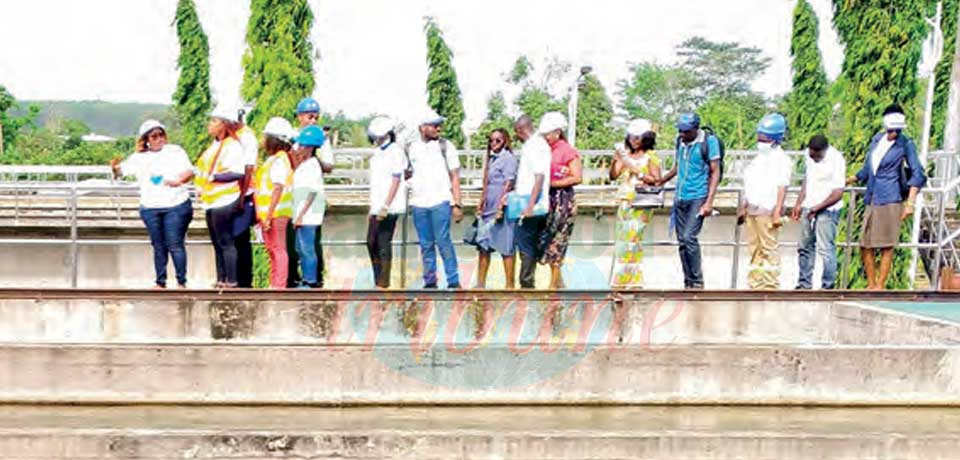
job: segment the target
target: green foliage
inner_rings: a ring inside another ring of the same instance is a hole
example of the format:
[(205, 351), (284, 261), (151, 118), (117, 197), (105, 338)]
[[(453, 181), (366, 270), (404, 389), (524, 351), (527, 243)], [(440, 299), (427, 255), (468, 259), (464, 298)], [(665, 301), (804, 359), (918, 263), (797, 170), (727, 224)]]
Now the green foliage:
[(268, 253), (264, 245), (258, 244), (253, 244), (253, 289), (266, 289), (270, 288), (270, 262)]
[[(914, 101), (918, 94), (917, 69), (921, 54), (922, 43), (928, 33), (924, 18), (928, 5), (925, 0), (902, 0), (894, 3), (884, 0), (834, 0), (834, 24), (845, 50), (843, 69), (844, 88), (842, 101), (843, 107), (844, 127), (839, 146), (846, 154), (849, 171), (854, 172), (862, 166), (871, 137), (882, 128), (882, 110), (891, 103), (900, 103), (908, 113), (908, 119), (915, 119)], [(889, 284), (898, 288), (907, 288), (909, 257), (898, 250)], [(855, 251), (848, 275), (850, 282), (847, 287), (858, 288), (867, 286), (859, 259), (859, 253)], [(857, 213), (853, 230), (841, 227), (842, 238), (852, 235), (859, 235), (862, 221), (863, 206), (859, 205), (853, 212)], [(901, 233), (910, 233), (906, 223)], [(914, 125), (910, 131), (916, 132)]]
[(761, 49), (750, 47), (744, 47), (734, 42), (713, 42), (700, 37), (694, 37), (681, 44), (676, 52), (682, 59), (681, 65), (693, 78), (692, 96), (700, 103), (711, 97), (723, 97), (744, 96), (752, 93), (751, 87), (752, 81), (769, 67), (771, 60), (763, 54)]
[(533, 70), (533, 65), (525, 55), (521, 55), (515, 62), (507, 78), (507, 81), (513, 84), (519, 84), (528, 79)]
[(813, 135), (826, 133), (832, 112), (828, 94), (828, 85), (827, 78), (818, 44), (819, 34), (818, 20), (815, 12), (807, 0), (799, 0), (794, 11), (793, 22), (793, 36), (791, 44), (793, 79), (792, 91), (786, 102), (786, 113), (790, 132), (787, 141), (794, 148), (800, 148), (806, 144)]
[(623, 134), (612, 126), (614, 114), (613, 104), (598, 78), (592, 74), (586, 76), (583, 83), (579, 89), (579, 99), (577, 115), (577, 134), (576, 143), (578, 148), (585, 149), (610, 149), (615, 142), (622, 139)]
[(244, 79), (241, 90), (242, 97), (254, 106), (248, 115), (247, 123), (259, 132), (270, 118), (280, 116), (293, 120), (295, 106), (300, 99), (312, 93), (315, 85), (312, 56), (313, 50), (309, 37), (314, 18), (307, 0), (252, 0), (247, 33), (248, 50), (243, 57)]
[(512, 136), (512, 119), (506, 113), (507, 108), (506, 103), (502, 92), (496, 92), (489, 98), (487, 103), (488, 111), (487, 116), (478, 129), (470, 138), (470, 148), (483, 150), (487, 148), (487, 140), (490, 133), (497, 128), (506, 129)]
[(567, 98), (559, 99), (553, 97), (545, 89), (529, 87), (523, 90), (521, 94), (516, 99), (515, 103), (521, 112), (529, 116), (537, 123), (544, 114), (551, 111), (565, 112), (568, 104)]
[(134, 151), (135, 138), (131, 136), (112, 142), (73, 142), (52, 131), (45, 129), (40, 129), (33, 132), (19, 136), (15, 144), (1, 159), (3, 164), (32, 165), (106, 165), (112, 158), (125, 157)]
[(445, 41), (441, 30), (433, 18), (427, 18), (424, 29), (427, 42), (427, 60), (429, 71), (427, 82), (428, 102), (429, 106), (446, 119), (442, 129), (443, 136), (459, 147), (463, 147), (466, 142), (462, 127), (465, 117), (461, 92), (453, 62), (453, 53)]
[(631, 79), (618, 82), (618, 93), (621, 98), (621, 107), (632, 119), (644, 118), (662, 126), (671, 124), (680, 113), (696, 105), (690, 90), (694, 85), (694, 77), (683, 68), (675, 66), (666, 66), (654, 63), (641, 63), (631, 65)]
[(30, 105), (27, 113), (17, 116), (13, 114), (19, 106), (15, 98), (4, 86), (0, 85), (0, 125), (2, 125), (3, 133), (0, 143), (2, 143), (5, 153), (16, 141), (22, 128), (33, 125), (39, 113), (39, 108), (34, 105)]
[(956, 53), (956, 40), (958, 13), (960, 9), (960, 0), (943, 0), (943, 7), (942, 28), (944, 39), (944, 51), (943, 56), (936, 69), (936, 83), (932, 122), (931, 148), (943, 147), (949, 89), (953, 63)]
[(366, 133), (366, 128), (373, 117), (368, 116), (358, 119), (354, 119), (348, 118), (341, 110), (333, 115), (325, 114), (321, 117), (323, 126), (331, 128), (332, 131), (339, 132), (338, 147), (367, 147), (370, 145)]
[(507, 82), (521, 87), (521, 91), (514, 101), (515, 105), (520, 113), (530, 116), (536, 125), (545, 113), (552, 111), (566, 112), (569, 98), (565, 96), (557, 98), (552, 95), (549, 89), (557, 84), (562, 77), (569, 72), (571, 67), (570, 63), (561, 60), (556, 56), (546, 59), (543, 65), (544, 69), (539, 79), (534, 78), (535, 67), (526, 56), (521, 55), (516, 61), (511, 72), (507, 78)]
[(756, 145), (756, 128), (758, 121), (767, 113), (766, 102), (761, 95), (754, 94), (737, 96), (714, 96), (699, 107), (698, 112), (701, 116), (704, 126), (710, 126), (724, 142), (728, 149), (750, 149)]
[(184, 149), (192, 155), (198, 155), (204, 147), (207, 141), (206, 123), (213, 104), (210, 86), (210, 71), (208, 38), (201, 25), (193, 0), (178, 0), (175, 23), (180, 47), (180, 55), (178, 61), (178, 68), (180, 72), (177, 88), (173, 96), (174, 111), (180, 128), (179, 141)]
[[(33, 106), (36, 110), (35, 122), (37, 126), (56, 130), (63, 120), (78, 120), (88, 125), (91, 131), (100, 134), (116, 137), (135, 135), (140, 124), (146, 119), (150, 118), (159, 120), (173, 130), (178, 124), (175, 115), (169, 106), (158, 104), (128, 103), (117, 103), (101, 101), (54, 101), (36, 100), (34, 101), (20, 101), (20, 106), (11, 109), (12, 116), (28, 116)], [(178, 144), (180, 139), (174, 139)]]

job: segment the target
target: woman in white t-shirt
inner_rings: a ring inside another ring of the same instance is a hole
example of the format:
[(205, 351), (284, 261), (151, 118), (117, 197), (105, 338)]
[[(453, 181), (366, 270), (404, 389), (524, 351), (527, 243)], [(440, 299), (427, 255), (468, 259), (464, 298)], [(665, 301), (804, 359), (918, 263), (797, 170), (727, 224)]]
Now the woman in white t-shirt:
[(314, 126), (309, 126), (301, 131), (297, 139), (298, 146), (292, 158), (294, 171), (293, 185), (294, 226), (296, 230), (296, 244), (301, 266), (302, 288), (310, 289), (322, 287), (321, 278), (322, 274), (318, 270), (318, 257), (316, 247), (316, 240), (323, 222), (325, 209), (325, 200), (323, 184), (323, 173), (319, 159), (315, 157), (315, 150), (323, 145), (325, 137), (321, 128)]
[(193, 215), (189, 190), (184, 186), (194, 175), (191, 163), (185, 151), (177, 145), (168, 144), (165, 126), (156, 120), (147, 120), (141, 125), (135, 153), (124, 160), (114, 159), (111, 164), (115, 177), (135, 176), (139, 184), (140, 194), (140, 215), (148, 231), (153, 248), (156, 288), (167, 288), (167, 266), (169, 258), (173, 259), (178, 286), (185, 289), (187, 282), (187, 256), (185, 246), (185, 236)]
[(392, 242), (398, 217), (406, 213), (406, 193), (402, 189), (402, 181), (407, 164), (403, 150), (396, 142), (395, 125), (390, 118), (380, 117), (371, 121), (368, 131), (369, 139), (376, 149), (370, 160), (370, 179), (368, 229), (366, 243), (371, 262), (376, 287), (387, 290), (390, 286), (392, 262)]

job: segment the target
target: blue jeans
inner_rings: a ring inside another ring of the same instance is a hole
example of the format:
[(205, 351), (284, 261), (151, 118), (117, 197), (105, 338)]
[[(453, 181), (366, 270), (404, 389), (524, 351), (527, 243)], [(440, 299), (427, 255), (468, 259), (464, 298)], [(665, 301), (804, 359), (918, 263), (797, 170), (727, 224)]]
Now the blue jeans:
[(812, 289), (813, 285), (812, 281), (816, 254), (823, 259), (822, 289), (830, 290), (835, 288), (837, 272), (836, 239), (837, 228), (839, 219), (839, 211), (823, 211), (818, 214), (812, 224), (808, 218), (810, 209), (803, 209), (801, 223), (801, 234), (799, 248), (799, 276), (798, 289)]
[(450, 234), (452, 208), (448, 201), (434, 207), (428, 208), (412, 208), (413, 222), (418, 235), (422, 261), (424, 266), (423, 271), (424, 286), (428, 288), (435, 288), (437, 284), (437, 264), (436, 255), (438, 247), (442, 258), (448, 287), (455, 288), (460, 287), (458, 264), (454, 247)]
[(296, 242), (297, 250), (300, 260), (302, 275), (302, 280), (304, 284), (315, 287), (318, 286), (318, 258), (316, 250), (315, 242), (319, 226), (301, 226), (296, 229)]
[(188, 200), (181, 204), (170, 208), (140, 208), (140, 215), (148, 231), (153, 248), (154, 262), (157, 286), (167, 286), (167, 270), (168, 256), (173, 259), (178, 285), (187, 285), (187, 256), (185, 246), (185, 236), (189, 225), (193, 217), (192, 203)]
[(699, 215), (700, 209), (706, 202), (706, 198), (689, 200), (676, 200), (673, 211), (675, 220), (677, 237), (679, 245), (679, 253), (684, 274), (684, 285), (686, 289), (702, 289), (704, 286), (701, 249), (698, 238), (703, 226), (704, 217)]

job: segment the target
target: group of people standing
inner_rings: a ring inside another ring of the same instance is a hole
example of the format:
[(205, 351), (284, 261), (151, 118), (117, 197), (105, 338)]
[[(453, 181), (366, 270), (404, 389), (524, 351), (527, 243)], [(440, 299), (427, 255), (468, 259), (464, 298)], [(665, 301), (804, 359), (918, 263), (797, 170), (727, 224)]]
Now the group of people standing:
[[(136, 176), (140, 184), (141, 212), (153, 245), (157, 287), (167, 287), (167, 260), (172, 257), (179, 287), (187, 287), (187, 260), (184, 240), (194, 212), (187, 184), (193, 179), (215, 253), (218, 288), (253, 287), (252, 228), (259, 228), (270, 262), (270, 288), (322, 288), (325, 268), (321, 238), (326, 205), (323, 177), (334, 169), (333, 150), (319, 122), (320, 104), (307, 97), (296, 108), (299, 131), (282, 117), (270, 119), (260, 141), (243, 120), (243, 114), (219, 109), (212, 113), (207, 130), (214, 140), (193, 165), (183, 149), (167, 142), (166, 127), (151, 119), (140, 127), (136, 154), (111, 162), (115, 176)], [(536, 125), (528, 115), (516, 119), (512, 134), (503, 128), (490, 132), (483, 162), (482, 190), (469, 242), (478, 249), (477, 288), (485, 288), (493, 253), (501, 255), (508, 290), (515, 288), (517, 254), (520, 260), (519, 283), (522, 289), (534, 289), (537, 265), (550, 266), (550, 289), (565, 288), (561, 270), (573, 232), (576, 210), (575, 186), (583, 181), (581, 154), (565, 140), (566, 118), (558, 112), (549, 112)], [(823, 289), (836, 286), (836, 232), (846, 184), (865, 183), (867, 211), (860, 244), (870, 289), (882, 289), (888, 277), (901, 221), (911, 214), (918, 191), (926, 182), (913, 142), (902, 133), (906, 123), (902, 108), (894, 104), (883, 114), (885, 130), (872, 139), (869, 158), (855, 177), (845, 178), (845, 158), (821, 134), (809, 139), (803, 186), (790, 216), (801, 224), (799, 289), (811, 289), (815, 256), (823, 258)], [(367, 135), (375, 150), (369, 162), (369, 207), (366, 242), (376, 287), (386, 289), (391, 287), (393, 237), (399, 220), (410, 215), (418, 236), (425, 289), (438, 288), (438, 252), (448, 289), (462, 288), (451, 227), (464, 219), (459, 154), (455, 146), (439, 134), (445, 119), (430, 110), (419, 122), (417, 140), (400, 145), (397, 122), (380, 116), (370, 122)], [(657, 137), (651, 121), (634, 119), (612, 160), (608, 177), (619, 186), (612, 288), (642, 288), (644, 231), (652, 219), (652, 209), (637, 202), (640, 195), (662, 193), (662, 186), (676, 178), (676, 189), (670, 215), (670, 231), (676, 232), (685, 289), (702, 289), (704, 285), (699, 237), (705, 218), (714, 214), (713, 206), (723, 169), (723, 143), (691, 112), (677, 120), (676, 159), (668, 172), (655, 152)], [(751, 289), (778, 289), (780, 285), (779, 232), (786, 219), (785, 198), (795, 168), (782, 148), (787, 129), (783, 115), (770, 113), (757, 125), (757, 153), (743, 174), (744, 193), (738, 211), (738, 225), (746, 225), (750, 255), (749, 282)], [(514, 139), (523, 143), (518, 153), (513, 151)], [(879, 268), (874, 250), (881, 250)]]

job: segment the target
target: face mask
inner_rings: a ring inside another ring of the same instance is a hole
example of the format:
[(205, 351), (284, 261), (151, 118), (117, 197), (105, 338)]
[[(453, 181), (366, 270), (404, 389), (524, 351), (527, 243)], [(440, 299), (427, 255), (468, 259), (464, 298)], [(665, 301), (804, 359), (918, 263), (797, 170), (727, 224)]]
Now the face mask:
[(757, 146), (758, 151), (765, 153), (774, 150), (775, 146), (773, 143), (767, 143), (759, 142)]

